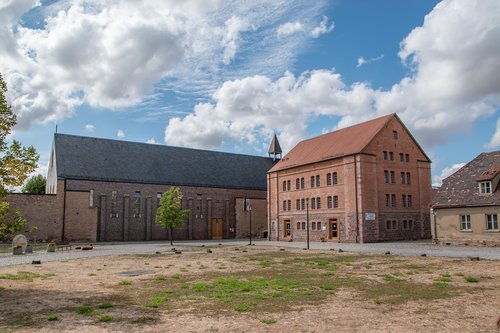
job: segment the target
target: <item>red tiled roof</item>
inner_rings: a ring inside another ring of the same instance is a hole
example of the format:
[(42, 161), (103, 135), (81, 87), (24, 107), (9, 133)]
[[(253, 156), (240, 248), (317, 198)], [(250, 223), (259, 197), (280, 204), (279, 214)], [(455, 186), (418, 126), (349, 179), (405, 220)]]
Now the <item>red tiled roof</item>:
[(482, 173), (477, 180), (478, 181), (482, 181), (493, 180), (495, 177), (500, 171), (500, 165), (496, 164), (494, 165), (493, 165), (487, 170)]
[(302, 141), (298, 144), (279, 162), (268, 172), (272, 172), (298, 166), (350, 155), (360, 153), (370, 142), (374, 137), (392, 118), (397, 116), (394, 113), (365, 122), (322, 135), (306, 140)]

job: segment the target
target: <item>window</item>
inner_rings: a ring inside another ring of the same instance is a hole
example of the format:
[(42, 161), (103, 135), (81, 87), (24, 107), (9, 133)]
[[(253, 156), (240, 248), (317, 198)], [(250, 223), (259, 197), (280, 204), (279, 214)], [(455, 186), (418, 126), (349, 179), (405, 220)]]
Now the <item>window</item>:
[(333, 199), (333, 206), (334, 208), (338, 208), (339, 206), (339, 201), (338, 196), (334, 196)]
[(403, 230), (407, 230), (408, 228), (408, 221), (406, 220), (401, 221), (403, 222), (403, 227), (402, 225)]
[(296, 190), (299, 190), (300, 188), (300, 180), (298, 177), (296, 180)]
[(291, 189), (291, 180), (288, 180), (287, 183), (287, 190), (290, 191)]
[(406, 175), (406, 184), (411, 184), (411, 177), (410, 172), (407, 172)]
[(396, 183), (395, 182), (395, 173), (394, 171), (390, 171), (390, 179), (392, 184)]
[(394, 153), (393, 152), (389, 152), (389, 158), (391, 161), (394, 160)]
[(317, 197), (316, 200), (317, 209), (321, 209), (321, 198), (319, 197)]
[(301, 208), (302, 210), (306, 209), (305, 200), (306, 199), (301, 199)]
[[(94, 191), (92, 188), (89, 193), (89, 207), (94, 207)], [(52, 189), (50, 193), (53, 193), (53, 191)], [(49, 194), (48, 192), (47, 194)]]
[(385, 205), (386, 207), (390, 207), (390, 194), (386, 194), (386, 201)]
[(392, 207), (396, 207), (396, 196), (395, 194), (391, 194), (391, 205)]
[(409, 229), (413, 229), (413, 220), (408, 220), (408, 227)]
[(491, 181), (486, 181), (488, 182), (481, 182), (479, 183), (480, 187), (480, 194), (488, 194), (492, 193), (491, 185)]
[(409, 154), (405, 154), (405, 161), (409, 163), (410, 161), (410, 159)]
[(328, 196), (327, 199), (327, 208), (331, 209), (332, 207), (333, 209), (333, 203), (332, 196)]
[(461, 230), (471, 230), (471, 224), (470, 215), (462, 215), (460, 216), (461, 222)]
[(305, 180), (302, 176), (301, 181), (301, 189), (304, 189), (305, 187)]
[(393, 131), (392, 134), (393, 139), (396, 140), (398, 139), (398, 132), (397, 131)]
[(498, 223), (497, 214), (487, 214), (487, 230), (498, 230)]
[(311, 228), (312, 230), (316, 230), (316, 222), (312, 222)]
[(404, 154), (402, 153), (399, 154), (400, 160), (402, 162), (404, 162), (405, 158), (404, 159)]
[(139, 218), (141, 217), (140, 212), (141, 206), (140, 208), (141, 200), (141, 193), (140, 191), (136, 191), (134, 194), (134, 215), (133, 213), (134, 218)]
[(393, 230), (397, 230), (398, 228), (397, 220), (393, 220), (392, 223), (392, 228)]
[(312, 198), (311, 201), (311, 209), (315, 209), (316, 207), (316, 202), (315, 198)]
[(332, 178), (331, 173), (327, 173), (327, 177), (326, 175), (327, 181), (327, 186), (333, 185), (332, 184)]
[(387, 220), (386, 223), (386, 229), (389, 230), (391, 229), (391, 221)]
[(296, 199), (296, 210), (300, 210), (300, 199)]
[(306, 228), (306, 223), (304, 222), (302, 222), (302, 229), (305, 230)]
[(288, 200), (287, 203), (287, 208), (290, 212), (291, 208), (291, 200)]
[(300, 230), (301, 223), (299, 222), (297, 222), (297, 225), (296, 229), (299, 230)]
[(407, 195), (407, 207), (412, 207), (412, 195)]
[(320, 175), (317, 175), (316, 178), (316, 187), (320, 187)]
[(390, 179), (389, 172), (388, 170), (384, 170), (384, 183), (390, 183)]
[(384, 160), (388, 160), (388, 155), (387, 151), (383, 151), (383, 158)]
[(283, 186), (283, 191), (286, 191), (286, 181), (283, 181), (283, 185), (282, 188)]
[(406, 208), (406, 202), (407, 204), (406, 199), (406, 195), (403, 194), (402, 197), (402, 207)]
[(115, 218), (118, 217), (118, 210), (117, 195), (117, 191), (112, 191), (111, 194), (111, 218)]
[(406, 184), (406, 174), (405, 172), (401, 172), (400, 174), (401, 178), (401, 184)]
[(312, 175), (310, 179), (311, 187), (315, 187), (315, 177), (313, 176)]
[(332, 180), (334, 185), (338, 184), (338, 179), (337, 172), (333, 172), (332, 175), (333, 180), (332, 178)]
[(287, 207), (287, 203), (286, 200), (283, 200), (283, 211), (286, 211)]

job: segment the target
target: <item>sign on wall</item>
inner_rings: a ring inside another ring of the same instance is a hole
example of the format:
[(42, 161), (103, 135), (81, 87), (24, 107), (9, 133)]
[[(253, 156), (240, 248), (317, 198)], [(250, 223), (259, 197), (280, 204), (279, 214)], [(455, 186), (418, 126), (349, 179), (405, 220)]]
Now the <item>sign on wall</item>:
[(365, 221), (372, 221), (376, 220), (376, 213), (374, 213), (366, 212), (365, 215)]

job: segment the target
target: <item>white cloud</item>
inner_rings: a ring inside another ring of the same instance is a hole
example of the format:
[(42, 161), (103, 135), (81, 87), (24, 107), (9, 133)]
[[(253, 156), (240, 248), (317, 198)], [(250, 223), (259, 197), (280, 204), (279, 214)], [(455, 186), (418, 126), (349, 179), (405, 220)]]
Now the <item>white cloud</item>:
[(125, 134), (123, 130), (118, 130), (116, 135), (117, 137), (117, 138), (121, 139), (125, 138)]
[(366, 64), (381, 60), (382, 59), (384, 58), (384, 54), (382, 54), (378, 56), (373, 58), (367, 59), (361, 56), (359, 58), (358, 56), (357, 63), (356, 67), (358, 68)]
[(496, 129), (494, 134), (491, 139), (489, 143), (485, 145), (485, 148), (495, 148), (500, 147), (500, 118), (499, 118), (496, 123)]
[[(183, 117), (173, 118), (166, 127), (165, 138), (167, 143), (195, 147), (214, 148), (228, 141), (254, 144), (262, 136), (264, 141), (271, 137), (274, 130), (278, 131), (285, 151), (305, 137), (308, 124), (319, 116), (341, 116), (337, 129), (378, 116), (397, 112), (425, 149), (445, 142), (450, 134), (469, 129), (479, 117), (487, 117), (494, 114), (500, 103), (500, 56), (500, 22), (496, 13), (500, 12), (500, 2), (493, 0), (450, 1), (440, 2), (431, 13), (427, 15), (422, 26), (414, 29), (401, 43), (400, 58), (411, 65), (413, 70), (410, 76), (404, 78), (389, 90), (374, 89), (365, 83), (357, 83), (347, 87), (340, 75), (333, 70), (319, 70), (302, 73), (298, 78), (288, 73), (274, 80), (264, 75), (256, 75), (225, 82), (214, 92), (212, 102), (197, 105), (193, 114)], [(254, 146), (263, 146), (261, 141)]]
[(151, 144), (157, 144), (157, 140), (156, 142), (155, 138), (151, 138), (147, 140), (146, 143)]
[(323, 34), (331, 32), (334, 28), (334, 23), (333, 21), (330, 25), (328, 22), (329, 20), (327, 16), (323, 16), (322, 20), (318, 26), (314, 28), (311, 32), (311, 36), (314, 38), (318, 38), (321, 34)]
[(94, 132), (96, 128), (95, 126), (91, 124), (87, 124), (86, 126), (85, 124), (85, 130), (88, 132)]
[(445, 167), (442, 171), (440, 175), (434, 175), (432, 181), (432, 185), (438, 187), (442, 185), (442, 181), (446, 178), (454, 173), (464, 166), (467, 163), (457, 163), (449, 167)]
[(223, 63), (227, 65), (232, 61), (238, 49), (240, 40), (240, 33), (252, 28), (250, 24), (245, 20), (239, 17), (234, 16), (225, 22), (225, 31), (222, 43), (224, 48), (223, 57)]
[(288, 22), (283, 24), (278, 27), (277, 32), (277, 36), (280, 37), (285, 37), (293, 34), (299, 32), (304, 31), (305, 28), (303, 24), (297, 21), (295, 22)]

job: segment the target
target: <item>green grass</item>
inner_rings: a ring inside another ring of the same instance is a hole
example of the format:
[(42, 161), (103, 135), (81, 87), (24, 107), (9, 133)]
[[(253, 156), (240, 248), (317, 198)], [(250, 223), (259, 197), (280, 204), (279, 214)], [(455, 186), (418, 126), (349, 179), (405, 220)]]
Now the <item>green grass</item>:
[(90, 316), (92, 316), (96, 314), (92, 307), (88, 306), (82, 306), (78, 308), (77, 307), (76, 312), (79, 314)]
[(99, 321), (104, 322), (108, 322), (112, 320), (112, 316), (110, 315), (104, 315), (100, 317), (99, 320)]
[(0, 285), (0, 291), (4, 290), (5, 288), (5, 287)]
[(235, 306), (235, 310), (239, 312), (248, 312), (252, 310), (255, 304), (253, 303), (241, 303), (243, 304), (238, 304)]
[(388, 274), (383, 276), (384, 281), (392, 282), (393, 281), (398, 281), (398, 280), (395, 276)]
[(479, 279), (476, 278), (472, 276), (464, 276), (464, 280), (470, 283), (474, 283), (479, 282)]
[(58, 316), (56, 315), (48, 315), (47, 318), (48, 321), (56, 321), (58, 320)]
[(88, 276), (96, 276), (96, 273), (89, 273)]
[(152, 308), (158, 308), (161, 304), (165, 302), (170, 299), (166, 296), (162, 295), (154, 295), (154, 296), (150, 298), (146, 304), (147, 307)]
[(154, 278), (155, 281), (158, 282), (166, 281), (166, 279), (167, 279), (165, 275), (156, 275)]
[(260, 265), (263, 267), (269, 267), (271, 266), (271, 262), (268, 260), (264, 260), (260, 262)]
[(262, 319), (261, 322), (262, 323), (269, 325), (277, 323), (277, 320), (273, 318), (269, 318), (265, 319)]
[(131, 285), (133, 283), (129, 280), (124, 279), (125, 280), (118, 281), (120, 282), (117, 284), (121, 285), (125, 285), (123, 286), (127, 285)]
[(16, 274), (11, 274), (9, 273), (0, 275), (0, 279), (11, 280), (32, 282), (33, 280), (37, 278), (44, 279), (55, 276), (56, 275), (52, 273), (44, 274), (33, 273), (31, 272), (20, 271)]
[(98, 308), (103, 309), (105, 309), (113, 307), (113, 306), (112, 302), (108, 301), (104, 302), (98, 305)]

